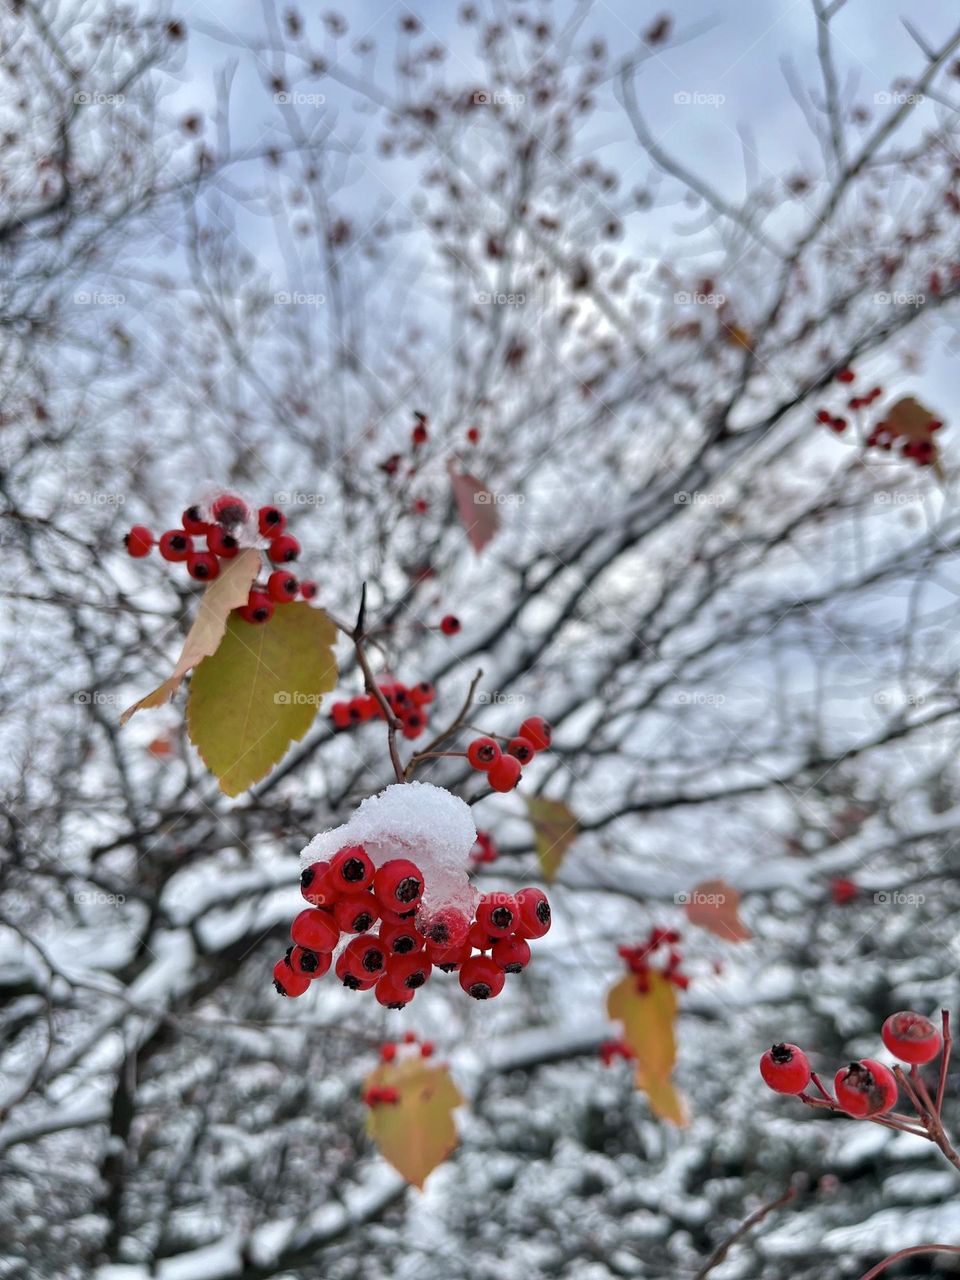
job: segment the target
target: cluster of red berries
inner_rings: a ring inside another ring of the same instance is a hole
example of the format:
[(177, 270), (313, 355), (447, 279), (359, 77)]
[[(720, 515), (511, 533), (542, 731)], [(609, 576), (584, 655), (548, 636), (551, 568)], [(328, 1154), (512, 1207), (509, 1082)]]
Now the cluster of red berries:
[(633, 946), (621, 945), (617, 952), (625, 962), (629, 972), (636, 976), (638, 993), (645, 994), (649, 989), (649, 974), (654, 967), (650, 964), (651, 959), (660, 948), (667, 948), (667, 955), (664, 964), (656, 969), (664, 978), (682, 990), (687, 989), (690, 981), (689, 976), (681, 972), (683, 959), (678, 947), (681, 936), (677, 930), (652, 927), (647, 942)]
[(490, 785), (495, 791), (506, 792), (516, 787), (521, 778), (522, 766), (530, 761), (538, 752), (549, 748), (552, 736), (551, 725), (541, 717), (535, 715), (523, 721), (515, 737), (502, 739), (506, 744), (504, 750), (492, 736), (483, 736), (475, 739), (469, 744), (466, 755), (471, 768), (486, 773)]
[(406, 1031), (400, 1042), (387, 1041), (380, 1047), (380, 1058), (383, 1063), (391, 1063), (396, 1061), (400, 1047), (419, 1045), (419, 1056), (425, 1059), (433, 1056), (435, 1049), (434, 1043), (430, 1040), (419, 1041), (417, 1035), (412, 1031)]
[[(919, 467), (931, 466), (936, 459), (937, 449), (933, 440), (927, 436), (916, 439), (906, 438), (900, 446), (899, 457), (912, 459)], [(865, 443), (889, 452), (900, 437), (899, 433), (891, 428), (887, 422), (881, 420), (874, 427), (866, 439)], [(942, 421), (931, 419), (925, 428), (931, 435), (943, 427)]]
[[(848, 421), (845, 416), (832, 413), (829, 409), (821, 408), (816, 415), (816, 422), (827, 426), (836, 433), (841, 434), (847, 429)], [(877, 386), (862, 395), (852, 397), (848, 400), (846, 408), (851, 412), (870, 407), (883, 393), (883, 387)], [(846, 368), (839, 371), (835, 377), (838, 382), (848, 385), (854, 381), (856, 376), (852, 369)], [(866, 444), (877, 444), (876, 440), (868, 439)]]
[(488, 831), (478, 830), (475, 843), (470, 854), (472, 864), (476, 866), (490, 864), (496, 861), (499, 855), (498, 847), (494, 838)]
[[(897, 1079), (889, 1067), (874, 1059), (861, 1059), (840, 1068), (835, 1075), (836, 1108), (855, 1118), (871, 1118), (881, 1116), (892, 1110), (898, 1098)], [(911, 1011), (902, 1011), (888, 1017), (880, 1030), (884, 1045), (893, 1056), (914, 1067), (931, 1062), (941, 1051), (941, 1035), (930, 1019)], [(830, 1103), (834, 1101), (811, 1068), (806, 1054), (794, 1044), (780, 1043), (772, 1046), (760, 1059), (760, 1073), (766, 1084), (776, 1092), (804, 1096), (808, 1084), (812, 1081), (824, 1099)]]
[[(406, 858), (391, 859), (376, 869), (362, 844), (341, 849), (328, 861), (315, 863), (301, 873), (301, 891), (310, 906), (298, 914), (291, 925), (292, 946), (272, 971), (277, 992), (286, 996), (298, 996), (332, 967), (345, 988), (374, 991), (378, 1002), (389, 1008), (403, 1008), (430, 977), (434, 966), (445, 972), (457, 972), (462, 989), (476, 1000), (496, 997), (504, 989), (505, 975), (521, 972), (530, 960), (530, 941), (543, 936), (551, 926), (551, 912), (546, 896), (537, 888), (524, 888), (515, 895), (495, 892), (481, 897), (473, 920), (453, 906), (427, 912), (420, 907), (425, 883), (417, 864)], [(333, 961), (342, 934), (353, 935)]]
[[(276, 506), (262, 506), (254, 515), (243, 498), (224, 492), (214, 499), (206, 511), (196, 504), (183, 511), (180, 528), (166, 530), (157, 540), (147, 527), (137, 524), (123, 538), (130, 557), (143, 558), (157, 545), (161, 558), (172, 563), (185, 563), (189, 575), (199, 582), (211, 582), (219, 576), (222, 561), (233, 559), (247, 546), (259, 541), (272, 565), (282, 566), (291, 564), (300, 555), (300, 544), (286, 529), (286, 517)], [(313, 581), (300, 582), (287, 568), (278, 568), (271, 572), (263, 584), (253, 584), (246, 604), (236, 612), (249, 623), (264, 623), (272, 616), (276, 604), (289, 603), (299, 597), (308, 601), (316, 596), (317, 588)]]
[[(390, 681), (378, 685), (379, 691), (395, 716), (401, 723), (403, 737), (412, 740), (418, 738), (426, 728), (429, 720), (429, 704), (433, 702), (435, 695), (434, 685), (424, 681), (410, 687), (398, 681)], [(330, 716), (335, 729), (343, 730), (376, 718), (385, 719), (386, 714), (380, 700), (372, 695), (360, 695), (351, 699), (334, 702), (331, 707)]]
[[(414, 422), (410, 432), (411, 444), (411, 455), (406, 467), (405, 474), (412, 477), (417, 474), (419, 467), (419, 451), (429, 440), (428, 417), (422, 411), (414, 411)], [(382, 460), (378, 465), (380, 470), (389, 476), (395, 476), (400, 472), (404, 462), (404, 454), (395, 451)], [(426, 498), (418, 497), (413, 502), (411, 508), (414, 514), (422, 515), (430, 508)], [(480, 436), (479, 428), (472, 426), (466, 430), (466, 438), (470, 444), (478, 443)]]

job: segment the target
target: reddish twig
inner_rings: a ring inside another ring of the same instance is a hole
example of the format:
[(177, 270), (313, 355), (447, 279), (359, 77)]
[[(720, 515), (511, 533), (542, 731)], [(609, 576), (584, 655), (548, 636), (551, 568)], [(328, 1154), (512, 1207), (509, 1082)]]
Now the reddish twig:
[(760, 1207), (751, 1214), (720, 1244), (700, 1270), (695, 1275), (694, 1280), (702, 1280), (725, 1259), (731, 1248), (743, 1238), (772, 1212), (782, 1207), (795, 1198), (799, 1188), (799, 1184), (795, 1181), (776, 1199)]
[(862, 1280), (872, 1280), (879, 1275), (889, 1266), (896, 1262), (918, 1254), (937, 1252), (953, 1254), (960, 1254), (960, 1246), (934, 1244), (909, 1247), (887, 1257), (873, 1267), (859, 1279)]

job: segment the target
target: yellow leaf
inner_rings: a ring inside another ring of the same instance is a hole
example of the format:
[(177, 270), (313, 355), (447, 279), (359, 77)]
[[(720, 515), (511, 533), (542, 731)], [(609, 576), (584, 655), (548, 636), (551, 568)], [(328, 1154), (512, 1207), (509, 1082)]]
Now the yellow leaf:
[(262, 778), (281, 760), (291, 742), (301, 739), (317, 716), (322, 694), (336, 686), (337, 667), (333, 649), (337, 630), (324, 612), (305, 603), (278, 604), (271, 619), (265, 624), (249, 624), (235, 614), (230, 617), (220, 648), (198, 666), (191, 680), (187, 706), (188, 735), (225, 793), (233, 797)]
[(138, 710), (157, 707), (167, 702), (179, 688), (187, 672), (216, 651), (223, 637), (227, 622), (232, 610), (246, 604), (251, 585), (260, 567), (260, 553), (252, 549), (242, 552), (234, 558), (214, 581), (209, 584), (201, 597), (196, 616), (184, 643), (182, 651), (171, 676), (155, 689), (125, 710), (120, 719), (121, 726)]
[(738, 910), (740, 898), (738, 891), (721, 879), (699, 883), (686, 897), (685, 911), (689, 922), (731, 942), (748, 941), (753, 935), (740, 919)]
[(623, 1039), (634, 1052), (637, 1063), (636, 1079), (638, 1087), (645, 1091), (655, 1114), (678, 1125), (687, 1123), (686, 1109), (670, 1078), (676, 1062), (676, 1046), (674, 1030), (677, 1003), (675, 987), (659, 972), (652, 970), (647, 974), (648, 990), (638, 991), (637, 975), (627, 974), (608, 993), (607, 1007), (610, 1018), (623, 1024)]
[(579, 826), (577, 818), (564, 802), (540, 796), (526, 797), (528, 815), (533, 826), (536, 850), (543, 875), (550, 882), (556, 874), (567, 851), (577, 837)]
[(404, 1061), (382, 1065), (369, 1076), (364, 1088), (387, 1087), (395, 1089), (399, 1095), (398, 1103), (379, 1103), (371, 1107), (366, 1128), (383, 1156), (407, 1180), (422, 1189), (428, 1174), (446, 1159), (455, 1148), (458, 1140), (453, 1117), (454, 1110), (465, 1102), (445, 1065), (431, 1065), (419, 1057)]

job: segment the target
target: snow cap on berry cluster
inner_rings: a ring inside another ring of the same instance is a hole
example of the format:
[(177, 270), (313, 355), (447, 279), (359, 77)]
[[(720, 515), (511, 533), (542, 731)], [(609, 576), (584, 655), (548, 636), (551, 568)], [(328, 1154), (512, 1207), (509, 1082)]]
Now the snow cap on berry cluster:
[(258, 506), (250, 500), (248, 495), (233, 487), (228, 488), (221, 484), (206, 481), (195, 504), (199, 509), (201, 520), (212, 524), (215, 519), (213, 512), (215, 503), (223, 497), (232, 496), (240, 499), (247, 512), (246, 518), (238, 522), (230, 522), (223, 525), (225, 532), (236, 538), (241, 548), (265, 548), (269, 543), (261, 536), (258, 525)]
[(450, 792), (432, 784), (415, 782), (393, 784), (378, 794), (364, 800), (346, 824), (316, 835), (300, 854), (303, 867), (331, 858), (340, 848), (361, 843), (377, 868), (394, 858), (409, 858), (417, 864), (424, 878), (423, 907), (428, 910), (454, 905), (472, 920), (479, 894), (469, 879), (468, 870), (477, 833), (469, 806)]

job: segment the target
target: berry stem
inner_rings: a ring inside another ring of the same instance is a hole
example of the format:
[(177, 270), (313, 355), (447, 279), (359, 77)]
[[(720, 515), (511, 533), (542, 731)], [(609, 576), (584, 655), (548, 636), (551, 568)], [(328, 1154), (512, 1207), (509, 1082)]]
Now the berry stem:
[(404, 780), (409, 780), (409, 776), (415, 771), (421, 761), (437, 754), (466, 754), (464, 753), (438, 753), (437, 748), (463, 726), (469, 713), (477, 686), (483, 674), (482, 669), (478, 669), (470, 684), (463, 704), (455, 719), (449, 726), (434, 737), (423, 749), (412, 756), (407, 766)]
[(949, 1011), (945, 1009), (941, 1011), (942, 1025), (942, 1049), (935, 1105), (936, 1113), (939, 1119), (941, 1114), (949, 1061), (951, 1053), (952, 1041), (950, 1030), (950, 1018)]
[(960, 1254), (960, 1246), (936, 1244), (909, 1247), (887, 1257), (873, 1267), (859, 1279), (862, 1280), (872, 1280), (879, 1275), (888, 1267), (894, 1263), (919, 1254), (939, 1252), (953, 1254)]
[(800, 1185), (795, 1181), (777, 1198), (761, 1206), (746, 1218), (715, 1250), (704, 1265), (695, 1275), (694, 1280), (702, 1280), (725, 1259), (731, 1248), (743, 1238), (771, 1213), (794, 1200)]
[(380, 689), (370, 667), (365, 650), (367, 635), (365, 628), (366, 598), (366, 582), (361, 587), (361, 597), (355, 626), (347, 631), (353, 642), (358, 662), (364, 677), (366, 692), (375, 699), (384, 715), (387, 724), (389, 753), (397, 782), (406, 782), (407, 780), (400, 758), (397, 743), (397, 732), (402, 727), (390, 704)]
[[(947, 1160), (960, 1172), (960, 1156), (952, 1146), (947, 1136), (935, 1107), (923, 1082), (914, 1074), (915, 1068), (910, 1071), (912, 1079), (907, 1076), (902, 1067), (898, 1065), (893, 1070), (898, 1081), (912, 1102), (924, 1127), (926, 1137), (935, 1144)], [(915, 1083), (919, 1088), (914, 1088)]]
[(823, 1098), (832, 1103), (835, 1101), (832, 1096), (824, 1086), (816, 1072), (811, 1072), (811, 1079), (814, 1084), (821, 1094)]

